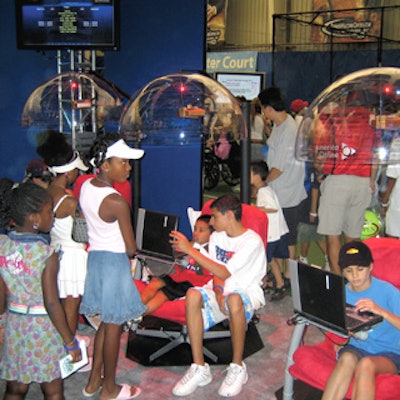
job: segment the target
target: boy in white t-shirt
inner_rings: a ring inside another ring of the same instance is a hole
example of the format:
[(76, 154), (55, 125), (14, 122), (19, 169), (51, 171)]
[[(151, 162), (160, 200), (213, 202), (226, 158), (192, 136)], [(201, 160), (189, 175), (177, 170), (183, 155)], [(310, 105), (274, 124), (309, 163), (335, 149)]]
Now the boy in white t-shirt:
[(246, 367), (243, 361), (243, 355), (247, 325), (251, 319), (254, 312), (265, 304), (265, 300), (261, 286), (262, 279), (266, 266), (266, 261), (264, 244), (260, 236), (254, 231), (243, 226), (241, 221), (242, 215), (242, 206), (240, 200), (232, 195), (224, 195), (211, 203), (211, 224), (215, 230), (210, 236), (209, 245), (209, 257), (205, 256), (195, 249), (186, 237), (178, 231), (172, 231), (170, 235), (173, 248), (178, 251), (183, 252), (194, 259), (202, 268), (207, 270), (214, 275), (213, 284), (189, 289), (186, 294), (186, 318), (193, 360), (192, 364), (185, 374), (173, 388), (173, 395), (178, 396), (186, 396), (192, 393), (199, 387), (203, 387), (211, 382), (212, 377), (209, 365), (205, 361), (203, 351), (203, 332), (227, 318), (229, 319), (232, 342), (232, 361), (227, 369), (227, 374), (218, 391), (219, 396), (232, 397), (238, 395), (249, 378)]
[[(286, 236), (289, 230), (286, 222), (276, 194), (273, 189), (265, 183), (268, 175), (268, 167), (266, 162), (262, 160), (257, 160), (250, 163), (250, 182), (254, 190), (253, 192), (256, 198), (256, 206), (267, 213), (269, 222), (268, 225), (268, 235), (267, 260), (271, 267), (271, 270), (275, 280), (275, 283), (271, 297), (271, 301), (281, 300), (286, 296), (289, 285), (289, 280), (282, 275), (282, 260), (289, 259), (289, 253)], [(264, 282), (264, 286), (268, 287), (268, 282)]]

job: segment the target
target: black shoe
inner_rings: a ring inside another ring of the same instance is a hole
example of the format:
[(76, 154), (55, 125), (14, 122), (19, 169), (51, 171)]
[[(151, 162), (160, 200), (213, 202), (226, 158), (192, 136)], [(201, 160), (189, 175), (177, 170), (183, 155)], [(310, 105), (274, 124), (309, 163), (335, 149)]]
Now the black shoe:
[(274, 291), (271, 296), (270, 300), (273, 301), (278, 301), (283, 299), (288, 293), (287, 294), (287, 290), (284, 286), (281, 288), (275, 288)]
[(284, 284), (284, 288), (286, 289), (290, 289), (291, 287), (291, 282), (289, 278), (283, 276)]

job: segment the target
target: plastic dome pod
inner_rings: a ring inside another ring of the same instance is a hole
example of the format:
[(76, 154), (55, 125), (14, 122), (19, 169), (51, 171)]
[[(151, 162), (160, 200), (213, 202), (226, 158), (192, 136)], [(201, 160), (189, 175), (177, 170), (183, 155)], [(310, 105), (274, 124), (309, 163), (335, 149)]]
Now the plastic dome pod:
[(368, 68), (367, 69), (352, 73), (337, 80), (323, 91), (311, 104), (305, 114), (298, 131), (296, 146), (296, 158), (302, 161), (315, 162), (323, 166), (326, 173), (339, 166), (351, 169), (363, 164), (387, 164), (400, 162), (400, 68)]
[(96, 134), (106, 130), (112, 130), (117, 131), (119, 120), (123, 110), (122, 97), (119, 91), (110, 83), (99, 76), (91, 73), (72, 72), (60, 73), (42, 84), (31, 93), (24, 106), (21, 119), (22, 127), (34, 127), (38, 129), (54, 129), (71, 136), (73, 145), (80, 142), (81, 138), (88, 136), (91, 142)]
[(221, 84), (208, 76), (197, 73), (176, 73), (157, 78), (146, 85), (132, 97), (122, 114), (120, 122), (120, 134), (127, 142), (136, 146), (141, 143), (147, 145), (161, 146), (188, 145), (202, 142), (202, 140), (212, 140), (217, 141), (224, 134), (228, 140), (239, 140), (241, 134), (246, 134), (244, 120), (239, 101)]

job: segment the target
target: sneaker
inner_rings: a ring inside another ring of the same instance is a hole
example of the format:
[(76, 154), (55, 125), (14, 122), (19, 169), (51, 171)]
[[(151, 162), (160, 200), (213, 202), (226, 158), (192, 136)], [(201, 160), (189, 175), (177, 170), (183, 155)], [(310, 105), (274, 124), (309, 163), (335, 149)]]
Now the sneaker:
[(225, 397), (232, 397), (238, 395), (241, 391), (243, 385), (248, 381), (248, 376), (245, 364), (242, 361), (242, 366), (236, 365), (238, 364), (231, 363), (227, 369), (227, 375), (225, 378), (218, 391), (218, 395)]
[(330, 271), (330, 265), (329, 260), (327, 256), (325, 256), (325, 264), (324, 268), (326, 271)]
[(123, 331), (128, 331), (130, 330), (134, 332), (138, 329), (139, 324), (143, 321), (143, 316), (140, 316), (130, 321), (127, 321), (123, 326)]
[(298, 260), (302, 263), (307, 264), (308, 264), (308, 259), (307, 257), (299, 256)]
[(186, 373), (174, 387), (172, 393), (176, 396), (186, 396), (194, 392), (197, 387), (202, 387), (207, 385), (212, 381), (212, 377), (209, 365), (206, 362), (204, 366), (198, 365), (193, 363), (187, 371)]

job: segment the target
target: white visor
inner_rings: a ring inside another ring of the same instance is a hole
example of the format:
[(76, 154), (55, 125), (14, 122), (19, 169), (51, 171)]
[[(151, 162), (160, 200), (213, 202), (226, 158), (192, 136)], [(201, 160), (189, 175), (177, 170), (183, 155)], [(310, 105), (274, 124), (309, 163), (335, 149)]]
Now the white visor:
[(115, 157), (123, 159), (138, 159), (142, 158), (144, 154), (144, 150), (129, 147), (122, 138), (107, 148), (107, 153), (106, 151), (105, 159), (112, 158), (110, 157)]
[(60, 166), (56, 166), (48, 167), (49, 171), (54, 174), (64, 173), (69, 172), (75, 169), (80, 169), (78, 170), (86, 171), (89, 169), (83, 162), (80, 157), (78, 152), (74, 150), (74, 155), (71, 161), (66, 164)]

